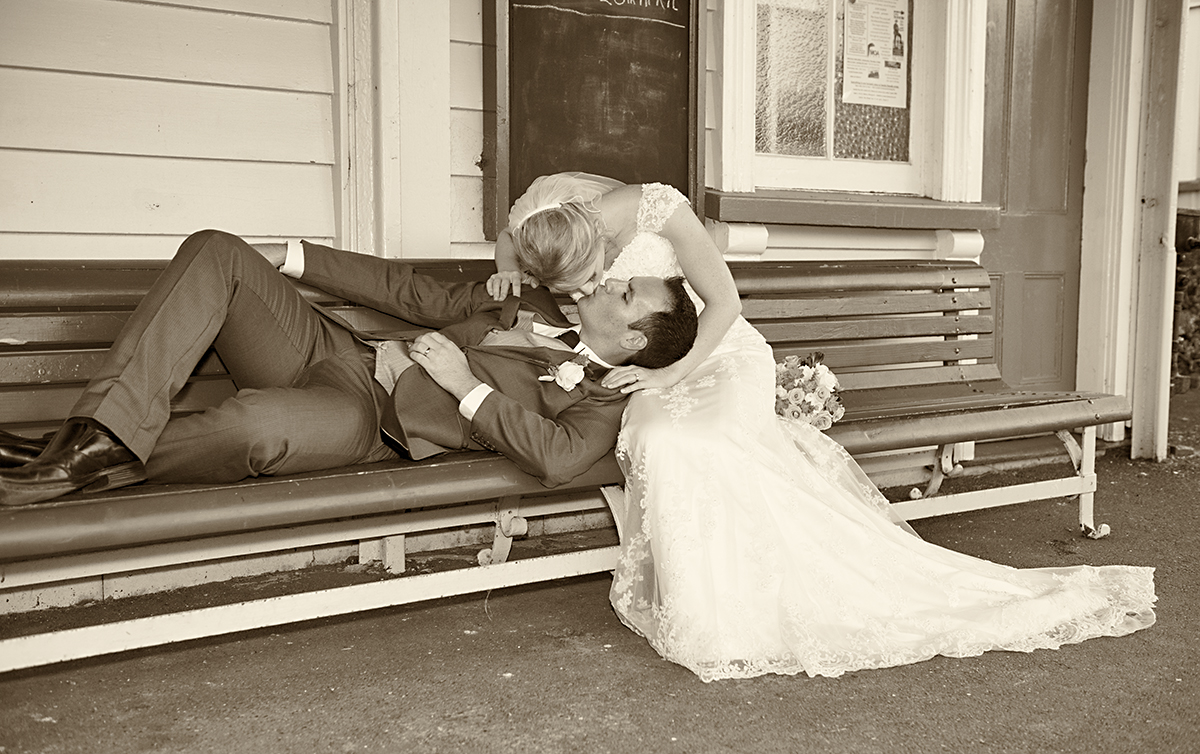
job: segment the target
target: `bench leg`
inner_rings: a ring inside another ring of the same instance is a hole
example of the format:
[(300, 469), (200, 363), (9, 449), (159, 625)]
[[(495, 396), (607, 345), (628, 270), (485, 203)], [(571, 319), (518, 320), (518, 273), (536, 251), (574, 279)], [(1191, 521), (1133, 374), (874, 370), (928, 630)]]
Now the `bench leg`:
[(379, 562), (386, 572), (394, 574), (403, 573), (406, 567), (405, 558), (405, 538), (403, 534), (359, 541), (359, 563), (363, 564)]
[(928, 498), (937, 494), (944, 479), (949, 476), (954, 476), (962, 471), (962, 465), (954, 463), (954, 454), (955, 444), (939, 446), (934, 464), (932, 468), (932, 476), (926, 488), (920, 497)]
[(506, 562), (512, 546), (512, 537), (517, 536), (524, 536), (528, 529), (526, 520), (518, 515), (519, 496), (510, 496), (499, 499), (496, 505), (496, 523), (492, 547), (479, 551), (477, 558), (480, 565), (488, 565)]
[[(1083, 443), (1081, 448), (1070, 432), (1061, 431), (1056, 434), (1067, 448), (1079, 476), (1084, 479), (1096, 480), (1095, 463), (1095, 454), (1097, 427), (1085, 427), (1082, 435)], [(1086, 538), (1099, 539), (1107, 536), (1112, 531), (1107, 524), (1102, 524), (1097, 527), (1094, 522), (1094, 492), (1086, 492), (1079, 495), (1079, 520), (1081, 532)]]

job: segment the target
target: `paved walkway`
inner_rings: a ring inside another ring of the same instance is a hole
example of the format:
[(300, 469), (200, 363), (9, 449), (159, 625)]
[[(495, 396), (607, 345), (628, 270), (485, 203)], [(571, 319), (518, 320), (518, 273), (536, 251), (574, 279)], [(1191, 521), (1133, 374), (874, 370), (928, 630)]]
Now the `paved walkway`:
[[(1119, 450), (1101, 460), (1097, 521), (1111, 524), (1113, 536), (1093, 543), (1074, 534), (1074, 504), (1052, 501), (917, 522), (923, 537), (964, 552), (1021, 567), (1122, 563), (1156, 566), (1159, 623), (1139, 634), (1028, 654), (994, 653), (966, 660), (936, 659), (912, 666), (855, 673), (837, 679), (767, 678), (706, 684), (658, 656), (618, 622), (607, 603), (608, 577), (595, 577), (385, 610), (358, 616), (0, 675), (0, 752), (685, 752), (1200, 752), (1200, 654), (1196, 647), (1200, 608), (1200, 456), (1175, 457), (1163, 463), (1132, 462)], [(1200, 390), (1177, 397), (1172, 413), (1172, 443), (1200, 448)]]

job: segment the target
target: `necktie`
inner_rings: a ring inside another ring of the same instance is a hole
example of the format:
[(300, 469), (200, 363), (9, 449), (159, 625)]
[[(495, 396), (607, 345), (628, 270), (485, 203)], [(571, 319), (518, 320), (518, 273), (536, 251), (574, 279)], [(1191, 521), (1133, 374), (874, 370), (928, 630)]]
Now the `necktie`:
[(574, 330), (566, 330), (556, 337), (574, 350), (578, 345), (580, 340), (579, 333)]

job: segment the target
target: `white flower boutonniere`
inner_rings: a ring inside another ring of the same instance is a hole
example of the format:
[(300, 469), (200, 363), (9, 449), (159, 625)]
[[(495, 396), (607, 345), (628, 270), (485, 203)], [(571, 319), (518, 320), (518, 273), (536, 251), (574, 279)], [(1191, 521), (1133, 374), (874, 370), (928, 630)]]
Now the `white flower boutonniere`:
[(569, 392), (573, 389), (583, 380), (585, 372), (584, 367), (587, 361), (587, 357), (581, 354), (556, 366), (550, 366), (548, 370), (549, 374), (537, 377), (539, 381), (549, 382), (553, 381), (564, 390)]

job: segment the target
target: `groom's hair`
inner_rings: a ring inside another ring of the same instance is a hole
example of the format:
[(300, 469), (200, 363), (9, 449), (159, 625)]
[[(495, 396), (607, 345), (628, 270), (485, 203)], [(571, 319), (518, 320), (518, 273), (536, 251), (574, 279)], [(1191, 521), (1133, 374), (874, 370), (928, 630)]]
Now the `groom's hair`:
[(647, 344), (625, 363), (653, 369), (666, 367), (682, 358), (692, 348), (697, 334), (698, 318), (696, 307), (684, 287), (684, 277), (677, 276), (664, 280), (668, 293), (669, 308), (665, 310), (652, 313), (632, 322), (628, 327), (641, 331), (647, 338)]

